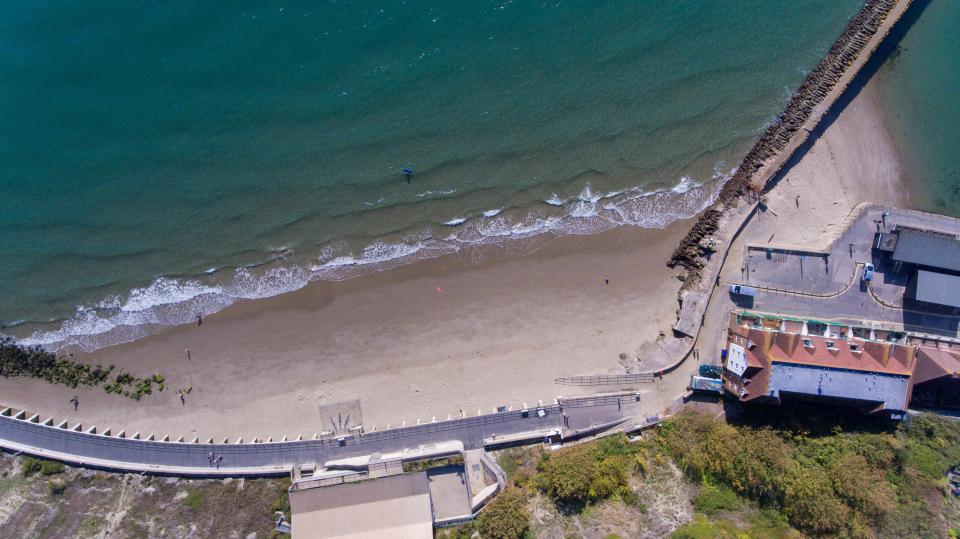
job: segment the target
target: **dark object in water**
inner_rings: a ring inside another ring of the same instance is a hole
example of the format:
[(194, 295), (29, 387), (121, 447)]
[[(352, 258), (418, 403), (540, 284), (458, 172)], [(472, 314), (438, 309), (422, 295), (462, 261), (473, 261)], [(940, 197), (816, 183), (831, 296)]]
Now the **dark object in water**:
[(407, 183), (410, 183), (413, 174), (413, 170), (409, 168), (403, 168), (402, 171), (406, 179)]

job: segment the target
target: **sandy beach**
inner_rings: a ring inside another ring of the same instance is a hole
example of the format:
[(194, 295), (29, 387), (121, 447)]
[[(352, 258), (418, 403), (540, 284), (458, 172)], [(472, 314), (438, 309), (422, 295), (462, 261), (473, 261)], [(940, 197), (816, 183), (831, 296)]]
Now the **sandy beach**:
[[(556, 238), (526, 254), (511, 255), (513, 249), (531, 250), (531, 245), (478, 249), (344, 282), (316, 282), (302, 290), (274, 298), (237, 304), (204, 320), (203, 327), (185, 326), (131, 343), (105, 349), (82, 360), (113, 364), (134, 374), (162, 373), (169, 389), (136, 402), (95, 389), (72, 390), (32, 380), (0, 380), (5, 403), (104, 427), (200, 438), (308, 436), (330, 428), (330, 416), (353, 414), (351, 423), (380, 428), (464, 413), (490, 412), (496, 405), (547, 402), (580, 389), (554, 385), (554, 377), (619, 370), (621, 353), (633, 361), (640, 345), (668, 331), (675, 317), (678, 280), (664, 262), (688, 223), (678, 221), (664, 231), (623, 228), (595, 236)], [(182, 406), (173, 390), (189, 386), (193, 389)], [(78, 393), (81, 407), (75, 414), (68, 399)]]
[(857, 204), (868, 203), (909, 206), (909, 196), (903, 184), (899, 152), (884, 123), (883, 112), (879, 106), (875, 79), (867, 83), (826, 128), (800, 160), (787, 170), (767, 196), (768, 211), (758, 214), (746, 235), (752, 241), (760, 240), (780, 244), (794, 244), (817, 248), (826, 246), (843, 228), (845, 219)]
[[(239, 303), (205, 319), (202, 327), (186, 326), (78, 358), (112, 365), (136, 375), (162, 373), (169, 389), (137, 402), (96, 389), (69, 389), (34, 380), (0, 380), (4, 404), (98, 426), (193, 439), (309, 437), (330, 428), (332, 416), (351, 414), (351, 424), (371, 429), (489, 411), (500, 405), (522, 406), (591, 390), (554, 384), (554, 377), (660, 367), (636, 361), (638, 350), (669, 331), (676, 318), (677, 272), (664, 266), (673, 248), (692, 223), (687, 219), (660, 231), (625, 227), (594, 236), (543, 237), (531, 243), (479, 248), (343, 282), (316, 282), (302, 290), (269, 299)], [(843, 109), (767, 195), (768, 211), (759, 213), (739, 240), (815, 245), (826, 244), (853, 207), (860, 202), (906, 204), (898, 154), (885, 127), (872, 83), (868, 83)], [(685, 368), (667, 387), (647, 389), (645, 407), (656, 413), (682, 391)], [(182, 405), (174, 392), (175, 388), (193, 388)], [(68, 400), (76, 393), (82, 405), (75, 414)]]

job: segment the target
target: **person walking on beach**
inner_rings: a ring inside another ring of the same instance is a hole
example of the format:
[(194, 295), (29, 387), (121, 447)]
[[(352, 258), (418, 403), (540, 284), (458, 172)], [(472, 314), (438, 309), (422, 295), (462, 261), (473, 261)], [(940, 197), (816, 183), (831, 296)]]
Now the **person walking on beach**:
[(606, 285), (609, 285), (609, 279), (607, 275), (604, 276), (604, 281)]
[(185, 349), (185, 353), (188, 360), (189, 361), (191, 361), (191, 352), (189, 348), (187, 349)]
[(179, 397), (182, 405), (185, 405), (185, 396), (182, 390), (178, 389), (176, 393)]
[(202, 318), (202, 314), (198, 312), (197, 315), (197, 322), (198, 328), (200, 325), (201, 327), (203, 322)]
[(78, 396), (74, 395), (70, 400), (70, 404), (71, 402), (74, 406), (75, 411), (77, 411), (79, 402), (78, 400)]

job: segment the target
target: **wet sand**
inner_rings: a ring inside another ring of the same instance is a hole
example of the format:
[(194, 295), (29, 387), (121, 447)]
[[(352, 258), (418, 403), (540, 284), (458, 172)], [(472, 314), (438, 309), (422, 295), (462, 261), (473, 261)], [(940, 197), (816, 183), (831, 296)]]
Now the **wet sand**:
[[(316, 282), (299, 291), (269, 299), (241, 302), (205, 319), (202, 327), (186, 326), (77, 358), (111, 364), (136, 375), (164, 374), (168, 390), (135, 401), (95, 389), (69, 389), (34, 380), (0, 380), (3, 403), (100, 427), (187, 438), (294, 437), (331, 429), (330, 418), (340, 412), (369, 429), (467, 413), (490, 412), (499, 404), (520, 405), (591, 390), (553, 384), (556, 376), (622, 371), (619, 355), (623, 352), (632, 363), (640, 346), (674, 323), (679, 282), (664, 262), (691, 222), (687, 219), (660, 231), (625, 227), (597, 235), (537, 239), (535, 244), (477, 247), (460, 253), (343, 282)], [(189, 386), (193, 389), (182, 406), (174, 390)], [(80, 410), (75, 414), (68, 399), (79, 394)]]

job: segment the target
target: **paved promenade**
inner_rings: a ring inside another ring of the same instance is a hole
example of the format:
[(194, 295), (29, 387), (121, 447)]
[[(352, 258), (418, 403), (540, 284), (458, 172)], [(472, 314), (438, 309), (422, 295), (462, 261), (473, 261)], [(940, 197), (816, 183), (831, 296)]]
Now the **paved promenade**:
[[(622, 425), (632, 426), (639, 411), (639, 397), (635, 395), (612, 395), (569, 399), (543, 407), (544, 417), (539, 417), (536, 407), (526, 411), (511, 411), (341, 437), (312, 440), (259, 443), (210, 444), (138, 440), (80, 432), (0, 415), (0, 446), (14, 452), (23, 452), (79, 465), (112, 470), (201, 477), (286, 475), (295, 464), (321, 464), (329, 460), (374, 453), (394, 452), (425, 445), (454, 440), (462, 441), (466, 449), (483, 448), (486, 441), (509, 438), (521, 440), (523, 433), (557, 431), (565, 440), (588, 434), (594, 430)], [(209, 464), (210, 453), (223, 458), (218, 468)]]

